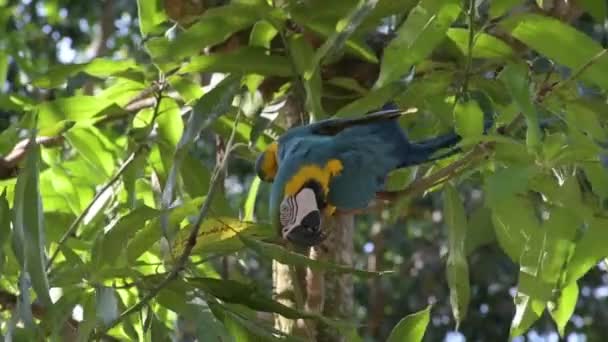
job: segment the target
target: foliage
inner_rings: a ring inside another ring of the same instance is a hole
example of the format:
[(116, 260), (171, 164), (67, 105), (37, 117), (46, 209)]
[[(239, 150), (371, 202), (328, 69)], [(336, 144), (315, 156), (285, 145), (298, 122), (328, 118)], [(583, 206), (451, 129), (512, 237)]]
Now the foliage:
[[(106, 1), (93, 4), (65, 0), (3, 1), (0, 16), (0, 189), (0, 333), (23, 341), (43, 337), (67, 339), (165, 340), (190, 334), (202, 340), (297, 340), (274, 329), (264, 312), (308, 320), (372, 340), (439, 340), (454, 327), (470, 339), (492, 340), (548, 331), (585, 334), (590, 340), (599, 337), (608, 308), (584, 293), (607, 286), (596, 265), (607, 257), (608, 221), (607, 104), (606, 5), (600, 1), (459, 1), (421, 0), (275, 1), (253, 0), (209, 1), (201, 8), (188, 1)], [(392, 100), (409, 113), (401, 122), (413, 139), (433, 136), (453, 128), (464, 138), (459, 155), (408, 170), (398, 170), (390, 176), (389, 185), (405, 194), (388, 209), (359, 217), (356, 244), (363, 251), (351, 266), (313, 260), (283, 247), (267, 219), (267, 188), (253, 176), (253, 158), (284, 130), (285, 112), (294, 108), (312, 120), (361, 115)], [(360, 316), (351, 319), (324, 316), (284, 305), (271, 296), (268, 260), (336, 274), (355, 275)], [(483, 136), (484, 120), (492, 117), (493, 127)], [(498, 316), (497, 326), (485, 323)], [(591, 323), (576, 323), (590, 316)]]

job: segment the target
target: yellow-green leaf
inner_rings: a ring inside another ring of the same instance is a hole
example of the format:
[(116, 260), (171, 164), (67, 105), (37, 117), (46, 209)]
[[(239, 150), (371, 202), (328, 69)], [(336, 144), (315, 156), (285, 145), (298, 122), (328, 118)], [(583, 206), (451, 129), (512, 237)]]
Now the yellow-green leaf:
[(405, 341), (412, 342), (417, 342), (422, 341), (427, 327), (430, 320), (430, 312), (432, 307), (428, 306), (427, 308), (418, 312), (409, 315), (400, 320), (398, 324), (393, 328), (386, 342), (401, 342)]

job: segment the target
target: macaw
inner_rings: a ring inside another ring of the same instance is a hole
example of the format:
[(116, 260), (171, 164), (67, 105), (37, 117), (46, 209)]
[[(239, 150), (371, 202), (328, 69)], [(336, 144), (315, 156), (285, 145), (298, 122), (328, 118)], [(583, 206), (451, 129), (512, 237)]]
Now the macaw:
[[(291, 128), (265, 149), (258, 157), (255, 164), (256, 173), (264, 182), (271, 182), (270, 206), (270, 217), (273, 225), (283, 238), (297, 245), (307, 247), (316, 245), (323, 241), (327, 235), (321, 231), (321, 221), (335, 213), (336, 209), (346, 211), (366, 208), (379, 192), (383, 191), (387, 175), (395, 169), (424, 163), (446, 157), (459, 150), (453, 147), (461, 140), (455, 132), (419, 142), (411, 142), (397, 121), (402, 114), (398, 109), (386, 109), (355, 118), (336, 118)], [(452, 148), (441, 154), (435, 155), (439, 151), (448, 148)]]

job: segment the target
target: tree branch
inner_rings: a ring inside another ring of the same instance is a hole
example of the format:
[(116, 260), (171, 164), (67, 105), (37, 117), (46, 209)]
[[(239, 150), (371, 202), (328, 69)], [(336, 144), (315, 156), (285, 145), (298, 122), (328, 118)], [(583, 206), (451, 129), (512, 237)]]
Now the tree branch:
[[(18, 171), (18, 167), (25, 157), (27, 147), (30, 142), (30, 138), (19, 141), (14, 147), (6, 156), (0, 157), (0, 180), (9, 179), (17, 176)], [(49, 137), (41, 136), (36, 138), (36, 143), (46, 147), (51, 147), (61, 145), (64, 140), (63, 136), (57, 136)]]

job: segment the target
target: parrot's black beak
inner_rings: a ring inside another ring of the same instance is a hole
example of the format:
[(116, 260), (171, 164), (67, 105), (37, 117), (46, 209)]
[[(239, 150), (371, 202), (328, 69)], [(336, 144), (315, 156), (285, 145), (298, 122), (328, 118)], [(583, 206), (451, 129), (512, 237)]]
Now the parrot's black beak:
[(324, 241), (327, 236), (321, 229), (321, 225), (322, 217), (320, 211), (316, 210), (308, 213), (302, 220), (298, 226), (290, 228), (283, 238), (285, 238), (294, 244), (301, 247), (311, 247), (319, 244)]

